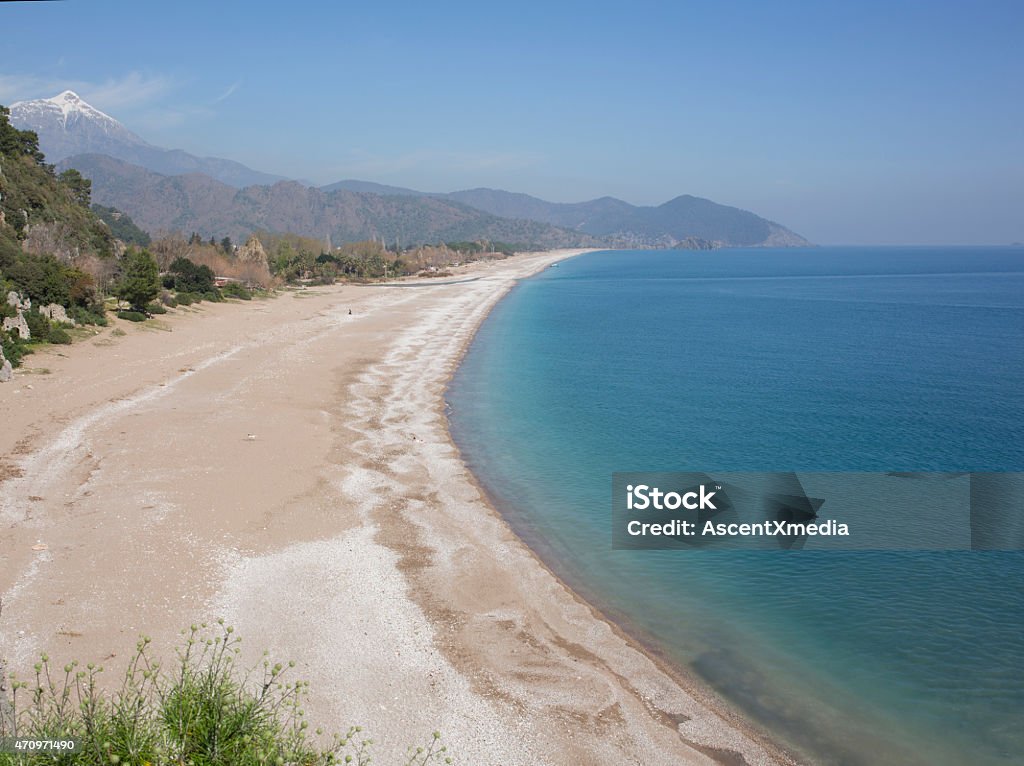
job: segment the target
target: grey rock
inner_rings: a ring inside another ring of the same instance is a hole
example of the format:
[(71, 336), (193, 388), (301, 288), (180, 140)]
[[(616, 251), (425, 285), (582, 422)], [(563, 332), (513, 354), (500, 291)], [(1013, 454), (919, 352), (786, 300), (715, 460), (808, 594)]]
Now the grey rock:
[(27, 298), (23, 298), (20, 294), (14, 291), (10, 291), (7, 295), (7, 304), (21, 310), (29, 310), (31, 307), (31, 300)]
[(23, 313), (19, 310), (15, 317), (7, 317), (3, 319), (3, 329), (8, 332), (12, 331), (16, 331), (20, 339), (27, 340), (31, 338), (31, 334), (27, 322), (24, 317)]
[(13, 369), (10, 361), (5, 358), (2, 348), (0, 348), (0, 382), (7, 382), (11, 380), (13, 376)]
[(264, 267), (268, 267), (268, 256), (265, 249), (259, 239), (255, 235), (251, 235), (243, 246), (239, 247), (236, 252), (237, 258), (240, 262), (251, 263)]
[(69, 318), (64, 307), (60, 304), (52, 303), (40, 309), (40, 311), (43, 315), (48, 317), (52, 321), (69, 323), (74, 324), (73, 320)]

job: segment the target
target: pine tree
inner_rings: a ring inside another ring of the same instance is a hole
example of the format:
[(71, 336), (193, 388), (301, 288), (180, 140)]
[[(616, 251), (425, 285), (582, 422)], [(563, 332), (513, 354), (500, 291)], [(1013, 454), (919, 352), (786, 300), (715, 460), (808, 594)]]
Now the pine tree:
[(125, 255), (122, 262), (122, 277), (117, 286), (116, 293), (117, 297), (128, 302), (133, 310), (146, 313), (146, 306), (158, 296), (160, 288), (159, 273), (157, 263), (151, 254), (146, 250), (139, 250), (131, 249)]

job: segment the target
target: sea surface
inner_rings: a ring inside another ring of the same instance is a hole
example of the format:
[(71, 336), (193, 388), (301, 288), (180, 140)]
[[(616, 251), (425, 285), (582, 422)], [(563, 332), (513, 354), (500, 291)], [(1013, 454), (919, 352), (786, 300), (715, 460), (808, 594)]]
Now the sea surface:
[(1024, 552), (611, 550), (610, 479), (615, 471), (1024, 471), (1024, 250), (1007, 248), (817, 248), (803, 250), (623, 251), (581, 255), (522, 282), (494, 309), (475, 339), (447, 394), (453, 435), (475, 474), (515, 530), (570, 586), (680, 669), (697, 677), (811, 762), (825, 764), (1024, 764)]

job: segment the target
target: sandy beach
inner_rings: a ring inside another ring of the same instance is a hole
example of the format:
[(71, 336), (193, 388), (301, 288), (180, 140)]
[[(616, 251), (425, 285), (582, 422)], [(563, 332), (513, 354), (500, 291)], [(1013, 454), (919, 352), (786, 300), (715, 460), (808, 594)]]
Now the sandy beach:
[(413, 286), (347, 285), (284, 291), (276, 298), (248, 303), (202, 304), (141, 326), (120, 322), (71, 347), (54, 347), (27, 357), (12, 382), (0, 385), (0, 655), (22, 676), (43, 650), (57, 660), (101, 661), (113, 670), (143, 632), (169, 654), (182, 627), (223, 616), (242, 637), (250, 663), (266, 649), (279, 660), (295, 660), (297, 677), (311, 681), (310, 718), (330, 732), (361, 724), (375, 740), (375, 762), (401, 763), (407, 748), (440, 729), (457, 764), (777, 764), (789, 761), (745, 724), (654, 661), (553, 577), (490, 507), (450, 439), (443, 409), (443, 389), (479, 323), (516, 280), (580, 251), (557, 251), (465, 266), (447, 283), (418, 280)]

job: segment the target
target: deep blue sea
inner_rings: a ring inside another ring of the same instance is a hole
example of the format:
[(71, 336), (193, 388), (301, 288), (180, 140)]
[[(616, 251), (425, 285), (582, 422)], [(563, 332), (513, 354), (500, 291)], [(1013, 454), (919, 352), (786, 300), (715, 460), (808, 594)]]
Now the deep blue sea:
[(695, 675), (810, 761), (825, 764), (1024, 764), (1024, 552), (612, 551), (610, 532), (610, 480), (614, 471), (732, 470), (737, 471), (1024, 471), (1024, 250), (1005, 248), (816, 248), (803, 250), (648, 251), (595, 253), (568, 260), (521, 283), (491, 312), (447, 391), (453, 435), (474, 472), (512, 526), (570, 586), (685, 672)]

